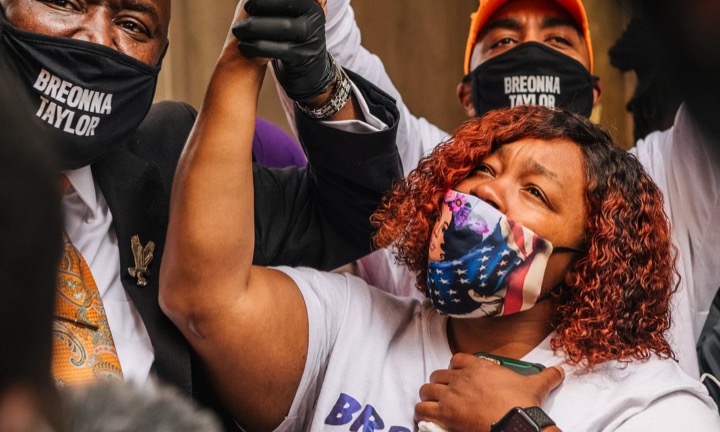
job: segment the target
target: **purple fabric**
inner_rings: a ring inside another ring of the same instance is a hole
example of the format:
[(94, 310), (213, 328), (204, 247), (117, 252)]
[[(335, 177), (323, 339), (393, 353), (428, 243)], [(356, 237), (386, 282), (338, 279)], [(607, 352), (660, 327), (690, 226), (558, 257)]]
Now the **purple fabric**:
[(274, 168), (282, 168), (291, 166), (304, 167), (307, 161), (304, 153), (300, 145), (289, 135), (277, 126), (261, 118), (257, 118), (256, 125), (255, 134), (253, 138), (253, 155), (255, 162), (267, 167)]

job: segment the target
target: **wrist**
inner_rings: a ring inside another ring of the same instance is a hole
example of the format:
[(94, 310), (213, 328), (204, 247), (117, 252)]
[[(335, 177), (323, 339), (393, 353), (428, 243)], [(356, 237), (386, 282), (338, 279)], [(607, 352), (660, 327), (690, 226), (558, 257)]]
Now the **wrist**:
[(320, 107), (327, 103), (331, 98), (336, 88), (338, 81), (336, 77), (330, 84), (325, 92), (310, 99), (309, 100), (297, 101), (297, 103), (309, 109), (315, 109)]
[(508, 432), (512, 431), (523, 432), (555, 432), (559, 431), (554, 422), (541, 408), (536, 406), (525, 408), (515, 407), (509, 411), (499, 420), (491, 425), (490, 432)]
[(332, 118), (346, 106), (352, 95), (352, 88), (350, 79), (342, 68), (336, 62), (331, 56), (332, 63), (335, 71), (334, 78), (324, 93), (307, 101), (299, 102), (295, 102), (299, 109), (305, 116), (315, 120), (326, 120)]

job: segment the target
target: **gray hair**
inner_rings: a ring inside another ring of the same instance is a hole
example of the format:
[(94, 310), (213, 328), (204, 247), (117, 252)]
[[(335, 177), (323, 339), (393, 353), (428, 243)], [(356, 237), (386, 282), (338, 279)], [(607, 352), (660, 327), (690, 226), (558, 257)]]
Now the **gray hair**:
[(85, 387), (62, 389), (65, 407), (67, 432), (138, 432), (142, 431), (167, 432), (194, 431), (221, 432), (220, 424), (212, 412), (199, 408), (173, 388), (167, 386), (155, 384), (141, 387), (130, 383), (104, 382)]

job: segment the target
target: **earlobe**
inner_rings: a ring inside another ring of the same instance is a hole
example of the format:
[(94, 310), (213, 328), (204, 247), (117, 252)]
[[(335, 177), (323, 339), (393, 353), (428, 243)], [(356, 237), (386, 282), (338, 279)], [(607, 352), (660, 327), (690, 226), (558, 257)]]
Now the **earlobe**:
[(476, 117), (476, 112), (472, 102), (472, 97), (471, 93), (472, 87), (470, 83), (466, 82), (460, 82), (457, 87), (457, 95), (461, 106), (468, 117), (472, 118)]
[(162, 67), (162, 64), (168, 51), (170, 43), (168, 39), (165, 43), (165, 46), (161, 54), (157, 63), (156, 64), (157, 67)]

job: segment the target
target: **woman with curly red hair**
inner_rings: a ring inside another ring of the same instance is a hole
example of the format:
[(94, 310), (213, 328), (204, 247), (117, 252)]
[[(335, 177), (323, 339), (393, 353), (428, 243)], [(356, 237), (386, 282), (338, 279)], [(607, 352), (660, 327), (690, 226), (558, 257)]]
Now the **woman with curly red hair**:
[[(661, 193), (634, 158), (612, 145), (612, 139), (605, 131), (576, 115), (526, 107), (510, 111), (496, 112), (481, 121), (469, 121), (456, 131), (448, 142), (439, 145), (431, 155), (422, 160), (416, 169), (387, 196), (383, 205), (372, 218), (379, 229), (374, 241), (379, 248), (393, 246), (397, 260), (417, 275), (417, 286), (427, 297), (427, 273), (432, 234), (428, 228), (436, 224), (448, 189), (470, 192), (512, 218), (507, 202), (492, 189), (497, 176), (491, 162), (508, 152), (504, 146), (523, 140), (546, 141), (571, 140), (575, 148), (566, 151), (582, 154), (584, 178), (574, 180), (572, 187), (582, 188), (582, 199), (572, 204), (584, 206), (585, 217), (582, 228), (582, 240), (572, 255), (564, 281), (543, 295), (554, 303), (551, 319), (555, 332), (552, 341), (553, 348), (564, 351), (569, 361), (590, 366), (609, 360), (646, 359), (653, 353), (665, 359), (674, 356), (663, 335), (670, 325), (669, 304), (674, 264), (668, 222), (663, 210)], [(526, 191), (519, 189), (517, 200), (528, 194), (543, 207), (551, 208), (550, 198), (537, 186), (528, 186)], [(531, 217), (527, 209), (511, 209), (523, 214), (519, 219)], [(558, 165), (563, 166), (562, 156), (552, 155)], [(559, 146), (551, 144), (553, 152), (564, 153)], [(563, 189), (564, 199), (570, 191)]]
[[(214, 138), (209, 128), (221, 119), (222, 111), (200, 116), (176, 177), (171, 220), (161, 278), (161, 305), (200, 356), (231, 413), (246, 430), (412, 431), (433, 423), (451, 430), (711, 431), (720, 428), (714, 405), (701, 384), (682, 373), (664, 336), (670, 322), (669, 307), (674, 271), (668, 223), (662, 209), (662, 196), (634, 158), (613, 146), (609, 135), (580, 115), (537, 107), (521, 107), (493, 112), (464, 124), (391, 191), (373, 219), (378, 229), (375, 241), (379, 247), (393, 246), (398, 260), (414, 272), (427, 301), (391, 296), (352, 276), (305, 269), (252, 267), (253, 215), (241, 209), (253, 207), (249, 138), (231, 146)], [(235, 97), (252, 109), (257, 90), (237, 81), (227, 82)], [(495, 356), (507, 357), (524, 369), (546, 370), (526, 377), (486, 360)], [(554, 392), (537, 396), (533, 389), (557, 387), (563, 370), (566, 378)], [(246, 137), (252, 118), (232, 125)], [(253, 72), (254, 62), (240, 66)]]

